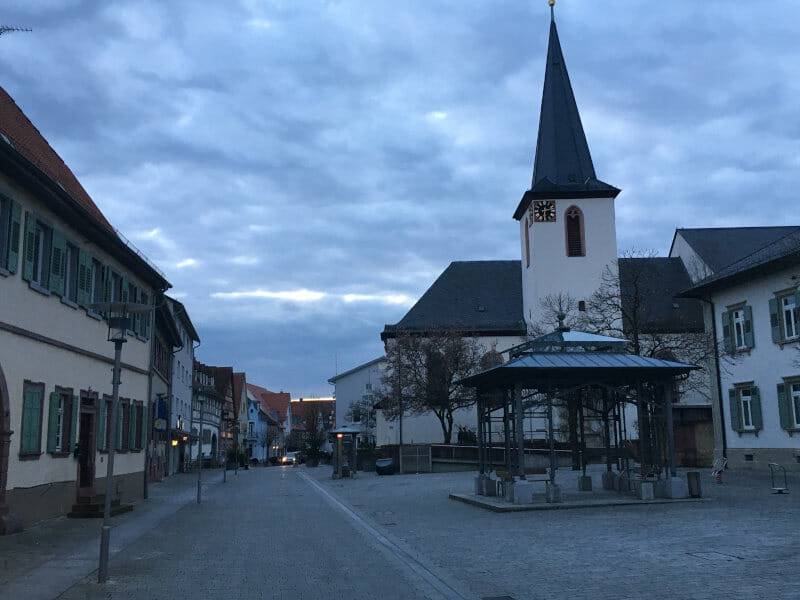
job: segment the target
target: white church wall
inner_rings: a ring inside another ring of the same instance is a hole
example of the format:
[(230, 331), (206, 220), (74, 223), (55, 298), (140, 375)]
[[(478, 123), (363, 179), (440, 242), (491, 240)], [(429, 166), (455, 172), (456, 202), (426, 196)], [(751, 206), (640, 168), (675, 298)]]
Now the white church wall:
[[(521, 220), (522, 273), (524, 317), (529, 324), (536, 323), (541, 317), (540, 300), (546, 296), (567, 293), (576, 301), (587, 300), (599, 288), (603, 271), (607, 265), (613, 264), (617, 257), (614, 198), (590, 198), (586, 199), (556, 199), (556, 222), (533, 222), (529, 230), (530, 267), (525, 255), (525, 218)], [(572, 206), (578, 207), (583, 214), (585, 257), (567, 257), (565, 218), (565, 212)]]

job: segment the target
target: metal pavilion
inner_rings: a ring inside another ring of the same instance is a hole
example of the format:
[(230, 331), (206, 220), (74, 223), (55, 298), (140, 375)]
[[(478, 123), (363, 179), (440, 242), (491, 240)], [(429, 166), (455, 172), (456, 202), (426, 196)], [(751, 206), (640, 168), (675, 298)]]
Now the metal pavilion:
[[(511, 349), (510, 360), (462, 380), (462, 384), (477, 390), (479, 476), (476, 481), (477, 494), (491, 495), (489, 473), (499, 467), (513, 476), (513, 485), (524, 484), (529, 474), (525, 459), (525, 418), (543, 423), (549, 452), (549, 471), (547, 479), (547, 501), (559, 503), (561, 494), (556, 482), (557, 467), (554, 428), (554, 410), (566, 411), (573, 455), (579, 458), (574, 468), (586, 468), (586, 423), (590, 420), (602, 424), (601, 434), (607, 471), (603, 479), (604, 487), (612, 487), (612, 466), (617, 463), (618, 470), (623, 456), (639, 458), (639, 477), (659, 478), (662, 472), (675, 477), (674, 441), (672, 419), (672, 407), (676, 379), (700, 367), (665, 359), (626, 354), (627, 340), (574, 331), (561, 325), (557, 330)], [(640, 435), (638, 443), (632, 446), (626, 440), (625, 406), (635, 407)], [(502, 421), (502, 450), (495, 445), (493, 424)], [(495, 463), (493, 458), (502, 453), (502, 463)]]

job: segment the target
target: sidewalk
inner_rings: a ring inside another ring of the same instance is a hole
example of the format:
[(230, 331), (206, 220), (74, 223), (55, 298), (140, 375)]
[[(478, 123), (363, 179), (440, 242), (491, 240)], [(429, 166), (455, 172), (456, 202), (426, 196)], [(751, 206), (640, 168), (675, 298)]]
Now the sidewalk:
[[(98, 568), (101, 519), (71, 519), (60, 517), (34, 526), (18, 534), (0, 537), (0, 599), (52, 599)], [(112, 518), (109, 559), (164, 519), (189, 503), (196, 501), (197, 473), (179, 474), (167, 478), (162, 482), (149, 484), (149, 499), (135, 502), (133, 511)], [(216, 469), (203, 471), (203, 490), (218, 484), (223, 480), (223, 471)], [(228, 477), (234, 477), (233, 472), (228, 472)]]

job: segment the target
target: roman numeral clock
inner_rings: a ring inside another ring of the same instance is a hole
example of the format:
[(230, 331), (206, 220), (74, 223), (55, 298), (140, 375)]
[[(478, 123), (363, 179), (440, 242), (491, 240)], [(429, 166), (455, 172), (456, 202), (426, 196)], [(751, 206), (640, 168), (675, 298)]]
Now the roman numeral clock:
[(533, 222), (556, 222), (556, 217), (555, 202), (550, 200), (545, 200), (541, 201), (534, 201), (531, 211), (533, 215)]

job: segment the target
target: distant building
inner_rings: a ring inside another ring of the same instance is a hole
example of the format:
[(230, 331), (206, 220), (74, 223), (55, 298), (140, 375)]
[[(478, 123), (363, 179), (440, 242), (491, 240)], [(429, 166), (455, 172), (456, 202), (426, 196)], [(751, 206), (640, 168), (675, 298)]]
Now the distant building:
[(382, 378), (385, 371), (385, 355), (337, 375), (328, 379), (328, 383), (334, 385), (335, 411), (335, 423), (337, 427), (343, 426), (358, 427), (361, 431), (361, 438), (376, 444), (376, 425), (374, 407), (378, 400), (379, 392), (382, 386)]

